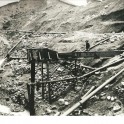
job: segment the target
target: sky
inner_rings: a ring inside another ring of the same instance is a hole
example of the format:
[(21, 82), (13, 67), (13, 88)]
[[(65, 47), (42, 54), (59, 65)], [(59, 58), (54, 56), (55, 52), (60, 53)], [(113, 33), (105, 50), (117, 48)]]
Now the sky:
[(59, 0), (70, 4), (77, 6), (83, 6), (87, 5), (87, 0)]
[(0, 0), (0, 6), (3, 6), (9, 3), (15, 2), (20, 0)]
[[(87, 4), (87, 0), (59, 0), (62, 1), (69, 3), (73, 5), (79, 6), (86, 5)], [(9, 3), (15, 2), (20, 0), (0, 0), (0, 6), (3, 6)]]

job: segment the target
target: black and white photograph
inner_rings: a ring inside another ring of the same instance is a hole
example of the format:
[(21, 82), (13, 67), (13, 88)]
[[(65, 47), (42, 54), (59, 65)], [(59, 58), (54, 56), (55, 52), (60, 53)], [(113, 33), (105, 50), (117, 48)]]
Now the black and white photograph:
[(30, 117), (51, 117), (66, 116), (71, 117), (73, 122), (73, 117), (81, 117), (79, 118), (88, 117), (120, 117), (124, 118), (124, 0), (0, 0), (0, 116), (13, 117), (17, 116)]

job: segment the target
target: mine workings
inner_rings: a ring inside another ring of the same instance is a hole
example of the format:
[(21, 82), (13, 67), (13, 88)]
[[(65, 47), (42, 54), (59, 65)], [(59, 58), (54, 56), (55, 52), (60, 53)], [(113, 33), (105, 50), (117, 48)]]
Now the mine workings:
[[(124, 80), (123, 78), (124, 58), (124, 4), (123, 0), (88, 0), (88, 3), (84, 6), (74, 6), (70, 3), (66, 2), (62, 2), (59, 0), (40, 0), (36, 1), (24, 0), (20, 0), (20, 1), (9, 4), (0, 8), (0, 115), (9, 115), (13, 116), (17, 115), (26, 116), (34, 115), (51, 116), (63, 116), (67, 115), (82, 116), (123, 116), (124, 110)], [(91, 47), (86, 50), (86, 44), (87, 40)]]
[[(49, 61), (49, 69), (47, 71), (47, 64), (40, 62), (35, 64), (35, 79), (34, 106), (36, 115), (73, 115), (77, 116), (82, 115), (86, 115), (90, 116), (95, 115), (123, 115), (123, 94), (122, 96), (123, 90), (123, 65), (124, 67), (123, 61), (124, 61), (123, 57), (123, 53), (111, 58), (89, 58), (75, 59), (62, 59), (55, 61)], [(30, 84), (31, 80), (31, 66), (27, 58), (27, 51), (26, 49), (31, 47), (31, 45), (36, 43), (28, 42), (29, 45), (22, 43), (26, 41), (24, 36), (16, 45), (9, 50), (10, 56), (9, 61), (6, 57), (6, 55), (3, 55), (6, 59), (2, 66), (1, 71), (1, 82), (0, 86), (1, 90), (1, 104), (5, 105), (10, 107), (12, 112), (18, 112), (27, 110), (30, 111), (29, 97), (28, 95), (27, 84)], [(97, 47), (100, 48), (100, 46), (105, 44), (111, 42), (113, 36), (108, 36), (107, 40), (103, 40), (103, 38), (95, 43), (92, 47), (91, 51), (94, 51)], [(49, 92), (47, 80), (51, 83), (50, 85), (51, 93), (51, 103), (49, 103)], [(113, 39), (122, 37), (123, 32), (122, 34), (114, 34), (115, 36)], [(42, 82), (46, 82), (44, 88), (45, 86), (44, 93), (44, 98), (43, 95)], [(123, 51), (123, 45), (116, 47), (116, 49)], [(110, 82), (101, 87), (103, 83)], [(100, 86), (101, 88), (96, 92), (95, 92)], [(77, 108), (72, 108), (76, 105), (77, 103)], [(49, 81), (48, 78), (48, 72), (49, 70), (49, 77)]]

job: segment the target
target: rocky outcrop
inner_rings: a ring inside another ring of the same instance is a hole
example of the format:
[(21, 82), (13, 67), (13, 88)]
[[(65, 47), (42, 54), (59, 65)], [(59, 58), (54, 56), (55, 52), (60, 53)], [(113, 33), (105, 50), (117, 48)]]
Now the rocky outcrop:
[(20, 2), (14, 2), (1, 7), (0, 10), (0, 15), (3, 16), (8, 16), (16, 14), (20, 12), (23, 12), (32, 10), (37, 9), (43, 7), (45, 7), (47, 4), (46, 0), (20, 0)]

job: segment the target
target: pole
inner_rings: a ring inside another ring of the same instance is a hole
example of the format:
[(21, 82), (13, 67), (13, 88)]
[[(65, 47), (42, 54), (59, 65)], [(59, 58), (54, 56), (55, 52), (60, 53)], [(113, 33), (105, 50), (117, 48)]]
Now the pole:
[(75, 58), (75, 74), (76, 80), (75, 78), (73, 88), (75, 89), (76, 84), (77, 80), (77, 60)]
[(30, 105), (30, 115), (33, 115), (31, 116), (35, 115), (34, 101), (34, 97), (35, 87), (35, 60), (32, 60), (31, 63), (31, 83), (30, 88), (31, 86), (30, 93), (30, 97), (29, 101)]
[[(42, 83), (42, 97), (44, 100), (44, 83)], [(42, 78), (42, 82), (43, 80), (43, 62), (41, 63), (42, 69), (41, 67), (42, 71), (41, 69)]]
[(122, 73), (124, 72), (124, 69), (123, 69), (115, 75), (113, 76), (101, 85), (93, 91), (88, 95), (82, 99), (82, 100), (78, 102), (65, 112), (60, 116), (67, 116), (68, 115), (81, 105), (90, 98), (103, 88), (105, 86), (111, 82), (112, 81), (118, 76)]
[[(91, 91), (96, 87), (94, 86), (93, 85), (83, 97), (80, 98), (83, 99), (88, 95), (92, 92)], [(62, 113), (59, 112), (54, 115), (54, 116), (58, 116)]]
[[(28, 100), (29, 103), (30, 104), (29, 100), (30, 102), (30, 84), (28, 82), (27, 86), (28, 96), (29, 102)], [(29, 106), (30, 106), (31, 105), (29, 105)]]
[(96, 86), (92, 86), (86, 94), (82, 97), (80, 98), (83, 99), (91, 93), (95, 87)]
[(21, 43), (23, 38), (26, 36), (24, 35), (19, 39), (21, 40), (10, 49), (5, 57), (6, 58), (8, 54), (9, 54)]
[[(48, 82), (48, 90), (49, 100), (50, 105), (51, 103), (51, 91), (50, 82)], [(47, 81), (49, 81), (49, 64), (48, 60), (46, 64), (47, 70)]]

